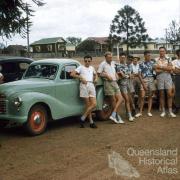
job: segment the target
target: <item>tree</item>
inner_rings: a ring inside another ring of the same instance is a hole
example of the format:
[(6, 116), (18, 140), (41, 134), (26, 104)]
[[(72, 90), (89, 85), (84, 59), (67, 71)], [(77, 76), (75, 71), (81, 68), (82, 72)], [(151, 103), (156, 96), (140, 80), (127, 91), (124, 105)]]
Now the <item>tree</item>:
[(180, 43), (180, 23), (178, 24), (174, 19), (170, 24), (168, 29), (166, 29), (166, 38), (167, 42), (168, 42), (174, 45), (178, 43)]
[(143, 44), (145, 47), (146, 45), (146, 41), (147, 41), (149, 37), (147, 33), (146, 32), (145, 23), (136, 10), (131, 7), (127, 5), (125, 6), (119, 10), (117, 14), (112, 21), (112, 25), (111, 23), (110, 28), (109, 40), (110, 44), (116, 43), (125, 44), (127, 45), (127, 54), (129, 54), (129, 47), (133, 48), (139, 46)]
[(66, 40), (72, 44), (76, 46), (81, 43), (82, 39), (81, 38), (73, 37), (67, 37)]
[(0, 49), (4, 49), (5, 47), (6, 46), (2, 43), (0, 43)]
[[(26, 31), (27, 23), (27, 15), (28, 13), (28, 18), (32, 16), (34, 11), (31, 7), (30, 4), (23, 2), (23, 0), (1, 0), (0, 3), (0, 36), (8, 38), (8, 39), (12, 37), (12, 35), (17, 34), (23, 35), (22, 36), (23, 38), (25, 34), (27, 30)], [(43, 6), (44, 5), (43, 0), (32, 0), (32, 2), (39, 6)], [(27, 10), (28, 8), (28, 12)]]
[(97, 43), (93, 40), (85, 40), (77, 46), (77, 51), (85, 51), (83, 52), (91, 51), (95, 51), (96, 49)]

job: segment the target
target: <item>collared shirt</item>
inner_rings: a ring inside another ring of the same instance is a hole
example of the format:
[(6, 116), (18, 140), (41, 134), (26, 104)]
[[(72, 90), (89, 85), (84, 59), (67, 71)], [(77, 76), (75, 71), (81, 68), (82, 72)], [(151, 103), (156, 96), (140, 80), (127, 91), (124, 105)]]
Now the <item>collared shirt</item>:
[(153, 66), (154, 68), (154, 62), (152, 61), (146, 61), (142, 62), (139, 66), (139, 74), (140, 72), (143, 78), (149, 77), (153, 77), (154, 75)]
[(156, 60), (156, 64), (162, 66), (168, 66), (168, 64), (172, 62), (171, 58), (167, 57), (161, 58), (159, 57), (154, 60)]
[(139, 64), (134, 65), (133, 63), (131, 64), (130, 65), (132, 69), (133, 74), (138, 74), (139, 70)]
[(111, 64), (109, 64), (105, 61), (107, 60), (104, 61), (99, 65), (97, 73), (98, 72), (99, 73), (103, 73), (103, 72), (108, 74), (113, 80), (114, 81), (116, 81), (117, 80), (116, 75), (115, 66), (115, 62), (113, 61), (112, 60)]
[(118, 63), (120, 64), (116, 64), (116, 70), (117, 72), (121, 72), (126, 76), (124, 78), (126, 79), (130, 77), (130, 75), (132, 72), (132, 71), (131, 67), (126, 64)]
[[(155, 65), (158, 65), (162, 67), (167, 67), (171, 62), (172, 64), (172, 62), (171, 58), (170, 58), (166, 56), (167, 57), (161, 58), (159, 57), (154, 60), (156, 60)], [(172, 74), (170, 72), (166, 71), (162, 71), (161, 73), (157, 73), (158, 75), (163, 73), (168, 74)]]
[(180, 68), (180, 59), (176, 59), (172, 61), (173, 68)]

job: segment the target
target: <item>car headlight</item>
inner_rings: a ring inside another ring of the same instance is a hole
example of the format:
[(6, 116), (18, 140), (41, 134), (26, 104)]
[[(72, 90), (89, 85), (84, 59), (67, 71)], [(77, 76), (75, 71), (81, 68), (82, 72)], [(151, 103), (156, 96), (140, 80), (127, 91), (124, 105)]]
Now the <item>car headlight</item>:
[(16, 97), (13, 102), (16, 107), (20, 107), (22, 103), (22, 99), (20, 97)]

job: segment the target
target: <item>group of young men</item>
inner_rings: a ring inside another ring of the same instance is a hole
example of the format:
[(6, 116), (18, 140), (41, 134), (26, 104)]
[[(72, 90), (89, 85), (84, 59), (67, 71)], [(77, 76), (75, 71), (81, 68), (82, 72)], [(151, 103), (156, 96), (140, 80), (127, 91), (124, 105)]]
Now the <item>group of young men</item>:
[[(144, 51), (144, 60), (139, 62), (138, 63), (139, 58), (137, 57), (127, 58), (126, 53), (121, 53), (118, 60), (119, 62), (112, 61), (112, 52), (105, 52), (105, 59), (99, 66), (97, 72), (95, 70), (91, 65), (92, 57), (88, 55), (84, 57), (84, 64), (75, 69), (71, 74), (74, 78), (80, 78), (80, 97), (84, 99), (85, 103), (85, 110), (84, 114), (80, 117), (80, 127), (83, 128), (86, 118), (89, 118), (91, 128), (97, 128), (92, 118), (92, 114), (91, 113), (96, 106), (96, 95), (95, 84), (98, 80), (98, 76), (102, 78), (104, 82), (104, 94), (109, 97), (111, 103), (113, 108), (112, 114), (110, 115), (109, 119), (116, 123), (120, 124), (124, 123), (121, 117), (118, 113), (120, 107), (123, 101), (125, 101), (126, 112), (129, 121), (134, 121), (135, 116), (137, 118), (143, 115), (144, 99), (146, 94), (148, 97), (148, 105), (147, 114), (150, 118), (153, 116), (151, 111), (152, 107), (152, 99), (154, 94), (157, 89), (159, 93), (159, 105), (161, 112), (160, 117), (166, 117), (165, 104), (165, 89), (167, 94), (167, 105), (170, 117), (176, 117), (172, 110), (172, 105), (175, 92), (175, 84), (174, 86), (172, 75), (176, 74), (180, 74), (180, 50), (176, 50), (177, 59), (173, 61), (166, 55), (166, 49), (163, 47), (159, 47), (159, 57), (153, 60), (151, 57), (150, 51)], [(137, 114), (135, 109), (136, 109), (134, 101), (134, 95), (137, 88), (139, 97), (138, 104), (139, 111)]]

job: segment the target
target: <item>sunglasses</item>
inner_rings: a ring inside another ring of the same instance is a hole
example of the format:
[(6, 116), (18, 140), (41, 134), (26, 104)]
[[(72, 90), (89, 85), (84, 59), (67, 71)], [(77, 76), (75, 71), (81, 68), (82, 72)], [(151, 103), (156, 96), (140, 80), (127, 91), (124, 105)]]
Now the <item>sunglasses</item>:
[(90, 60), (84, 60), (85, 63), (88, 63), (86, 62), (90, 63), (92, 61)]

